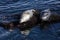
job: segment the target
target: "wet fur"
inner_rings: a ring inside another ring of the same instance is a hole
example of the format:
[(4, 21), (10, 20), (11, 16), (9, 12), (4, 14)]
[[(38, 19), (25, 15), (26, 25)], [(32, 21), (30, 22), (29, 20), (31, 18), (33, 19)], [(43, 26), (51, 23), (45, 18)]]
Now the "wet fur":
[(30, 18), (31, 19), (26, 22), (20, 23), (19, 26), (20, 30), (27, 30), (28, 28), (28, 30), (37, 25), (38, 23), (38, 16), (39, 16), (37, 12), (38, 11), (33, 11), (34, 15), (33, 13), (33, 16)]

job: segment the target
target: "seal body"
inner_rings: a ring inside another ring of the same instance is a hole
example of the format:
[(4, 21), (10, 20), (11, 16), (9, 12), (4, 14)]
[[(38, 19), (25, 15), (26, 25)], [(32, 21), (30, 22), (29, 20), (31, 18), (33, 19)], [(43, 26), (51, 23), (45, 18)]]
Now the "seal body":
[(30, 29), (31, 28), (37, 24), (38, 19), (37, 18), (38, 14), (36, 10), (32, 9), (31, 10), (27, 10), (22, 13), (19, 23), (20, 27), (18, 27), (22, 30)]
[(51, 24), (55, 23), (59, 23), (60, 21), (60, 15), (56, 13), (52, 13), (50, 9), (47, 9), (41, 12), (43, 15), (40, 16), (40, 24), (41, 28), (46, 28)]

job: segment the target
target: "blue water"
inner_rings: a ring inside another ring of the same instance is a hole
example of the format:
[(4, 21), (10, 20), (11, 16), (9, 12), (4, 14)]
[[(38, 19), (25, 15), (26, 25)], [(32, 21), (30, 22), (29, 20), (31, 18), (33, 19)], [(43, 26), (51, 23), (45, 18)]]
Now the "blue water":
[[(4, 16), (5, 15), (19, 14), (21, 14), (24, 10), (33, 9), (43, 10), (47, 9), (51, 9), (55, 12), (59, 14), (60, 14), (60, 1), (58, 0), (0, 0), (0, 15)], [(47, 29), (43, 31), (39, 29), (41, 28), (37, 27), (32, 28), (30, 34), (28, 36), (24, 37), (24, 35), (22, 35), (18, 29), (14, 29), (14, 31), (12, 32), (8, 32), (10, 31), (6, 30), (2, 27), (0, 27), (0, 40), (60, 40), (60, 23), (55, 23), (57, 24), (51, 24), (48, 29)], [(7, 19), (8, 22), (11, 20), (13, 20), (13, 18), (9, 19), (9, 20)], [(1, 19), (0, 21), (2, 22)]]

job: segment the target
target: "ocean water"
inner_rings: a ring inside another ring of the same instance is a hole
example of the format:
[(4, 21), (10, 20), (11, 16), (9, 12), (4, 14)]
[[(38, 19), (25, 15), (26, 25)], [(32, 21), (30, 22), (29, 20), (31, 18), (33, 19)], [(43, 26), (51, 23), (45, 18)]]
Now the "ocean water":
[[(0, 15), (4, 16), (5, 15), (19, 14), (21, 14), (24, 10), (33, 9), (42, 10), (49, 9), (53, 9), (51, 10), (59, 14), (60, 14), (60, 0), (0, 0)], [(7, 30), (6, 30), (2, 27), (0, 27), (0, 40), (60, 40), (60, 23), (55, 23), (57, 24), (51, 24), (48, 29), (43, 31), (42, 30), (41, 31), (39, 27), (35, 27), (31, 29), (31, 31), (29, 35), (25, 37), (25, 35), (22, 35), (19, 30), (20, 29), (15, 28), (17, 29), (14, 29), (14, 31), (10, 32)], [(8, 23), (11, 19), (13, 20), (15, 19), (11, 18), (8, 20), (7, 18)], [(0, 18), (0, 22), (3, 22), (1, 20)]]

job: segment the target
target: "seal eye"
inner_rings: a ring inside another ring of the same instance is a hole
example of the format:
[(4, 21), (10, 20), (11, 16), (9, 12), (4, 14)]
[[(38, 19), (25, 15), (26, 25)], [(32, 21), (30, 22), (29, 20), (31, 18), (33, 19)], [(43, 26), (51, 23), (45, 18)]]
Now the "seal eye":
[(44, 16), (48, 16), (50, 14), (46, 13), (45, 12)]

